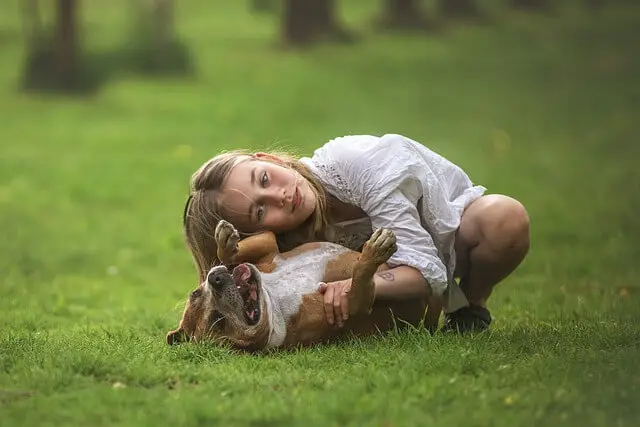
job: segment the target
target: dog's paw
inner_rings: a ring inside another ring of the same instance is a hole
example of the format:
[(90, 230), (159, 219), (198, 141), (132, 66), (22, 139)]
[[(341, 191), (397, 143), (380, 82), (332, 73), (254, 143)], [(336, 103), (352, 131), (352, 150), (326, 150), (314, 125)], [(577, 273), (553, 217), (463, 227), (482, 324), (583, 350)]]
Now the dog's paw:
[(365, 244), (362, 253), (362, 261), (370, 262), (378, 266), (387, 262), (392, 255), (396, 252), (397, 248), (395, 235), (392, 230), (379, 228), (375, 231), (371, 237)]
[(217, 255), (219, 260), (224, 264), (231, 263), (238, 252), (238, 243), (240, 239), (239, 233), (232, 224), (224, 220), (220, 220), (216, 226), (215, 235), (215, 239), (217, 247)]

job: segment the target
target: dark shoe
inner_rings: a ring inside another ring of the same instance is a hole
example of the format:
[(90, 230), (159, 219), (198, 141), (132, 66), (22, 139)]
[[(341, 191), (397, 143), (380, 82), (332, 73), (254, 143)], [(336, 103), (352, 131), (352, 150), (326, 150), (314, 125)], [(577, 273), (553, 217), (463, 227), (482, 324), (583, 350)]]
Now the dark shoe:
[(470, 332), (481, 332), (489, 328), (492, 320), (490, 313), (485, 307), (474, 305), (470, 305), (470, 306), (459, 309), (451, 313), (445, 314), (445, 319), (442, 331), (445, 332), (457, 332), (462, 334)]

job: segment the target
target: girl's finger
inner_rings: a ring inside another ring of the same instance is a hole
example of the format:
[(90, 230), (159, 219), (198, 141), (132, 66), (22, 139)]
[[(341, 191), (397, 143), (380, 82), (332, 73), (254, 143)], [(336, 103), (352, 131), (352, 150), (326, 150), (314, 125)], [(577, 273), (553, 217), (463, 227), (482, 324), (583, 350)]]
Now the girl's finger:
[(334, 290), (333, 310), (334, 318), (336, 322), (338, 327), (342, 327), (343, 325), (342, 313), (341, 304), (341, 289), (336, 292)]
[(342, 319), (346, 321), (349, 317), (349, 311), (348, 294), (346, 290), (344, 288), (340, 294), (341, 303)]
[(324, 301), (325, 313), (327, 317), (327, 320), (330, 325), (333, 325), (334, 321), (334, 311), (333, 307), (334, 293), (334, 287), (328, 287), (327, 285), (324, 295)]

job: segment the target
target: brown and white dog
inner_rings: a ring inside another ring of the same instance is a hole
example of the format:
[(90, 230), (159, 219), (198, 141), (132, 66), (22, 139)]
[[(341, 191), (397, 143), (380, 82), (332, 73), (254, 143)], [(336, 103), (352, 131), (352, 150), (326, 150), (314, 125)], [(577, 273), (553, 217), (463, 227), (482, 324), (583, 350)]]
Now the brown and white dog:
[[(423, 320), (427, 328), (437, 323), (439, 312), (434, 316), (431, 309), (425, 319), (426, 300), (418, 299), (403, 301), (374, 301), (373, 274), (388, 268), (385, 263), (396, 250), (395, 235), (389, 230), (379, 229), (373, 234), (360, 253), (332, 243), (318, 242), (304, 244), (289, 252), (279, 253), (274, 235), (269, 232), (256, 235), (240, 241), (238, 233), (230, 223), (220, 220), (215, 235), (219, 258), (225, 265), (213, 267), (208, 273), (207, 279), (191, 292), (178, 328), (167, 333), (166, 340), (170, 346), (185, 341), (213, 341), (226, 342), (236, 349), (254, 351), (316, 344), (351, 335), (361, 336), (387, 330), (400, 323), (419, 324)], [(318, 291), (318, 283), (342, 280), (352, 278), (352, 286), (348, 295), (350, 316), (341, 329), (330, 325), (325, 316), (323, 297)], [(237, 265), (230, 273), (226, 265)]]

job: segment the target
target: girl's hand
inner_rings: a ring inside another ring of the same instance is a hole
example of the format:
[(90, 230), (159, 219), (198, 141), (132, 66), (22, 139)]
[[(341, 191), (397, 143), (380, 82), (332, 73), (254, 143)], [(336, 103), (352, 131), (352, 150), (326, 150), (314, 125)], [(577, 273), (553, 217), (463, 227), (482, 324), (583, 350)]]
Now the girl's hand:
[(329, 324), (332, 325), (336, 322), (338, 327), (342, 327), (349, 316), (348, 295), (351, 288), (351, 279), (327, 283), (320, 283), (318, 291), (324, 295), (324, 302), (325, 312)]

